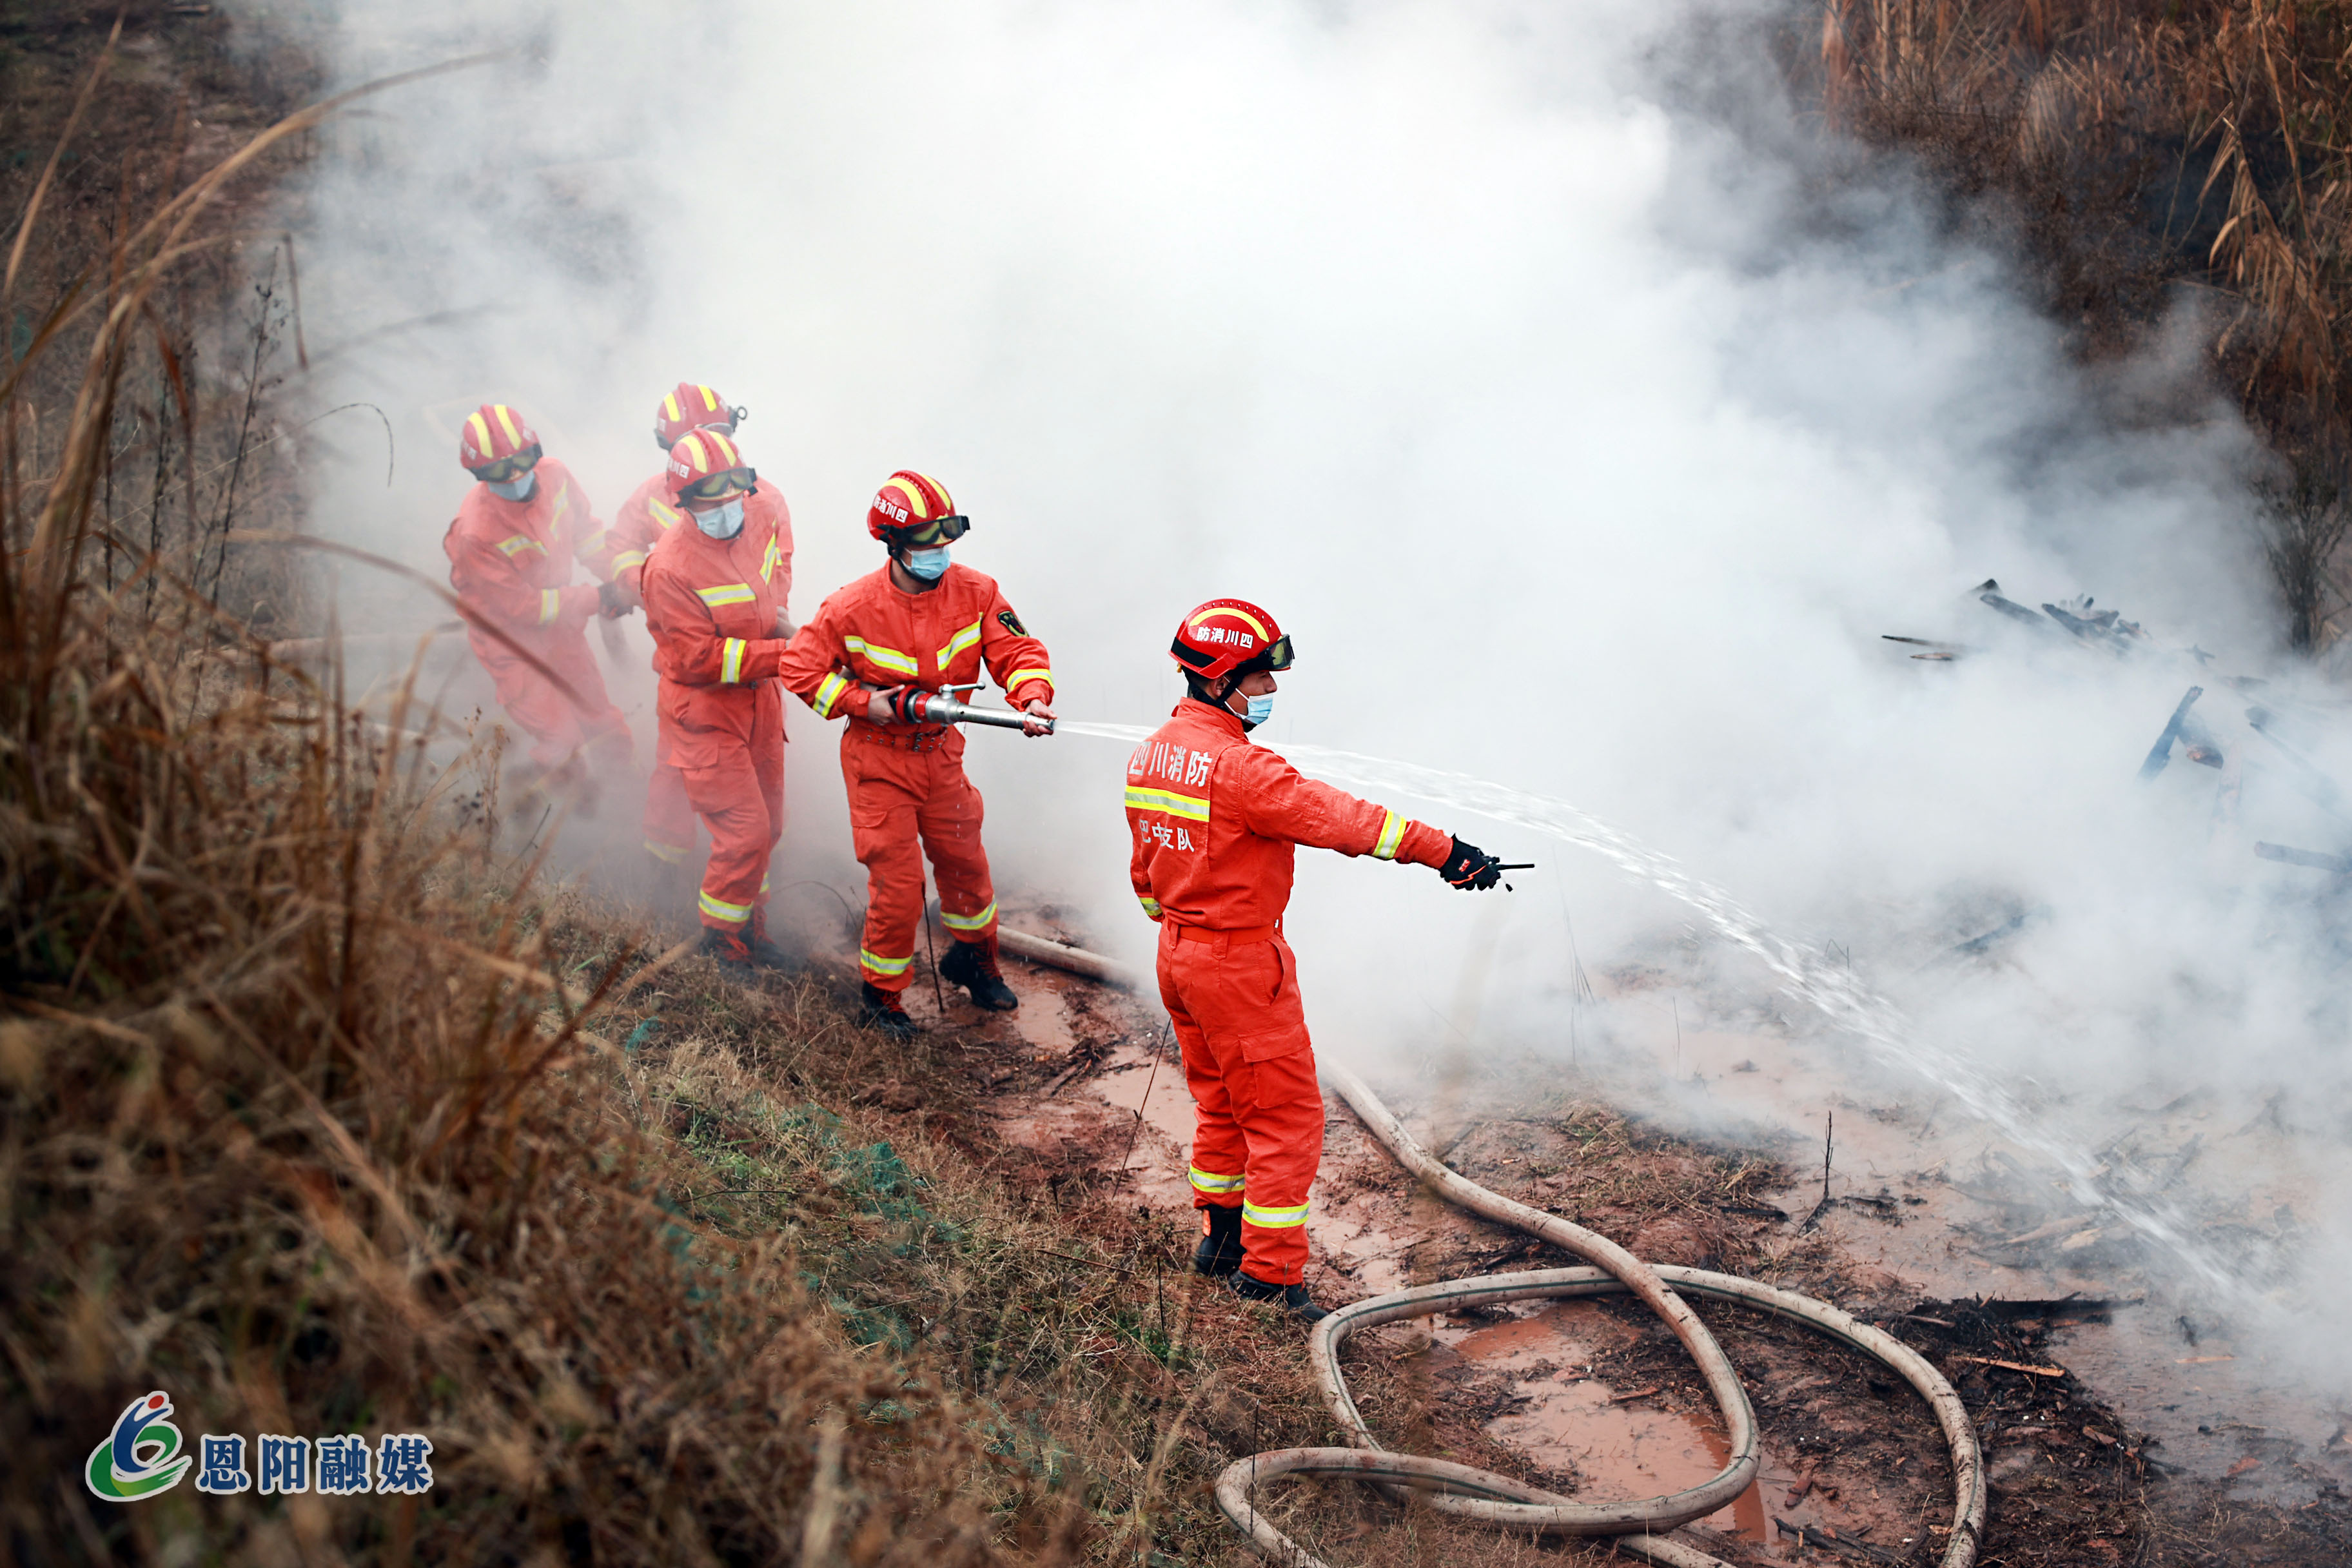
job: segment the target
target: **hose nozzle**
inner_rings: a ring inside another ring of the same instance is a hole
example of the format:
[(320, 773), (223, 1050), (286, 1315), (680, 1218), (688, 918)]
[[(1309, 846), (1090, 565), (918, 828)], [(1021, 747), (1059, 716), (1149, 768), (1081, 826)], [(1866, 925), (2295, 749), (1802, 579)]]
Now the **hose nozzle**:
[(950, 724), (969, 723), (1019, 730), (1033, 722), (1043, 724), (1047, 734), (1052, 732), (1055, 721), (1008, 710), (983, 708), (961, 701), (944, 691), (910, 693), (905, 705), (908, 721), (920, 724)]

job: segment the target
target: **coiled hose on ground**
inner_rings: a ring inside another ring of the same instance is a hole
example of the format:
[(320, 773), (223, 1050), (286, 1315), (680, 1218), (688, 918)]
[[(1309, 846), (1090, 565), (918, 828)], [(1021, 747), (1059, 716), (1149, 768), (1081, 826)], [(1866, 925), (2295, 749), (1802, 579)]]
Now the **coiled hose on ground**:
[[(1324, 1077), (1395, 1159), (1426, 1185), (1460, 1207), (1559, 1247), (1598, 1266), (1479, 1276), (1409, 1288), (1339, 1308), (1313, 1328), (1308, 1349), (1323, 1392), (1350, 1447), (1283, 1448), (1239, 1459), (1220, 1474), (1215, 1491), (1221, 1510), (1260, 1554), (1288, 1568), (1328, 1568), (1265, 1520), (1251, 1499), (1255, 1487), (1282, 1475), (1339, 1476), (1430, 1493), (1433, 1507), (1521, 1533), (1610, 1537), (1619, 1550), (1672, 1568), (1728, 1568), (1720, 1559), (1661, 1533), (1717, 1510), (1753, 1485), (1760, 1458), (1752, 1408), (1719, 1344), (1676, 1292), (1738, 1302), (1795, 1321), (1874, 1358), (1905, 1379), (1930, 1405), (1950, 1447), (1955, 1511), (1940, 1568), (1971, 1568), (1986, 1519), (1987, 1496), (1974, 1426), (1957, 1393), (1930, 1363), (1893, 1337), (1822, 1301), (1744, 1279), (1691, 1268), (1648, 1265), (1600, 1234), (1496, 1194), (1460, 1175), (1420, 1146), (1354, 1073), (1326, 1064)], [(1583, 1503), (1469, 1466), (1385, 1451), (1359, 1413), (1339, 1364), (1339, 1349), (1353, 1333), (1378, 1324), (1473, 1306), (1618, 1293), (1633, 1293), (1667, 1322), (1697, 1364), (1723, 1416), (1730, 1458), (1716, 1478), (1675, 1494), (1631, 1501)], [(1000, 928), (1004, 947), (1024, 957), (1139, 989), (1141, 977), (1122, 963)]]

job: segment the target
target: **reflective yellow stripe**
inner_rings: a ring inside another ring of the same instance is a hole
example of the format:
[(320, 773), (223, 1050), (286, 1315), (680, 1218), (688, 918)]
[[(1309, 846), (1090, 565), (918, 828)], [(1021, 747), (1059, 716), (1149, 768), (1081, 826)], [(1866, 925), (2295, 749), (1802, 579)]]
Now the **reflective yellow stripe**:
[(613, 567), (615, 574), (632, 567), (640, 566), (648, 559), (648, 552), (639, 550), (620, 552), (614, 557)]
[(644, 849), (657, 858), (671, 864), (681, 864), (690, 851), (688, 847), (648, 839), (644, 841)]
[(681, 412), (674, 392), (665, 398), (663, 406), (668, 421), (677, 422), (681, 416)]
[(554, 622), (560, 614), (561, 605), (561, 592), (555, 589), (541, 589), (540, 624), (546, 625)]
[(673, 527), (684, 515), (682, 511), (660, 501), (648, 498), (648, 506), (650, 513), (661, 527), (666, 531)]
[(508, 405), (497, 405), (492, 408), (509, 442), (519, 448), (522, 446), (520, 431)]
[(740, 683), (742, 659), (747, 646), (744, 639), (730, 637), (723, 640), (721, 683), (730, 684)]
[(898, 959), (885, 959), (866, 950), (860, 949), (860, 962), (866, 968), (877, 973), (894, 976), (905, 973), (911, 963), (912, 954)]
[(568, 508), (569, 491), (568, 483), (557, 492), (551, 521), (561, 519)]
[(1139, 895), (1139, 900), (1145, 912), (1153, 919), (1159, 919), (1162, 912), (1160, 904), (1154, 899), (1145, 896)]
[(696, 589), (697, 595), (706, 605), (714, 608), (725, 605), (755, 603), (757, 596), (756, 592), (747, 584), (730, 584)]
[(705, 889), (699, 894), (698, 906), (703, 913), (731, 923), (740, 924), (749, 920), (751, 912), (750, 906), (731, 904), (715, 897)]
[(488, 424), (478, 410), (468, 416), (467, 422), (475, 432), (475, 449), (487, 459), (491, 456), (492, 440)]
[(996, 920), (998, 909), (996, 902), (992, 901), (983, 910), (972, 915), (959, 915), (941, 910), (940, 920), (950, 930), (960, 931), (975, 932), (983, 931)]
[(888, 669), (912, 676), (919, 674), (919, 663), (912, 655), (887, 647), (869, 644), (861, 637), (852, 636), (843, 638), (845, 647), (850, 652), (863, 655), (871, 662)]
[(835, 704), (851, 683), (837, 672), (827, 675), (817, 688), (811, 705), (821, 716), (831, 717)]
[(772, 536), (763, 552), (761, 573), (763, 582), (771, 581), (775, 567), (782, 562), (782, 553), (778, 541)]
[(1384, 860), (1393, 859), (1409, 821), (1392, 811), (1387, 811), (1382, 831), (1372, 851), (1375, 858)]
[(1284, 1228), (1302, 1226), (1307, 1218), (1309, 1205), (1303, 1204), (1291, 1207), (1267, 1208), (1253, 1204), (1245, 1200), (1242, 1207), (1244, 1223), (1265, 1228)]
[(1190, 1183), (1195, 1190), (1207, 1194), (1223, 1194), (1242, 1190), (1245, 1177), (1239, 1173), (1230, 1175), (1205, 1172), (1197, 1167), (1189, 1167)]
[(543, 554), (547, 552), (545, 543), (526, 535), (518, 534), (500, 542), (496, 547), (501, 553), (511, 559), (518, 552), (527, 549), (536, 549)]
[(608, 536), (609, 531), (601, 531), (577, 542), (574, 547), (575, 557), (585, 560), (601, 549)]
[(1205, 798), (1192, 797), (1160, 790), (1140, 789), (1130, 786), (1125, 790), (1125, 802), (1129, 808), (1148, 811), (1156, 810), (1202, 822), (1210, 821), (1210, 801)]
[(940, 650), (936, 658), (937, 668), (943, 675), (953, 658), (961, 651), (976, 645), (980, 641), (982, 622), (976, 620), (970, 625), (958, 630)]
[(1009, 692), (1017, 689), (1025, 681), (1033, 679), (1043, 680), (1051, 687), (1053, 679), (1050, 668), (1033, 668), (1013, 670), (1004, 682), (1004, 689)]

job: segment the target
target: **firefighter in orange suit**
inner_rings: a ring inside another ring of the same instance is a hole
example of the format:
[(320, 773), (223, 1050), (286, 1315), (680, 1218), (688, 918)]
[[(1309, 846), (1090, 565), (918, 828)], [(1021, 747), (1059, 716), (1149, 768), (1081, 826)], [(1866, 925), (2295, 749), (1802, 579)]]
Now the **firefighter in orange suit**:
[[(452, 584), (467, 615), (469, 643), (492, 679), (505, 711), (531, 738), (530, 758), (542, 772), (578, 784), (588, 780), (583, 755), (625, 768), (633, 749), (625, 721), (611, 701), (583, 632), (591, 616), (626, 615), (630, 606), (610, 583), (573, 583), (575, 560), (604, 577), (604, 531), (577, 483), (562, 462), (544, 457), (536, 433), (511, 405), (486, 403), (466, 419), (460, 430), (460, 462), (477, 479), (444, 538)], [(560, 678), (553, 680), (483, 626), (494, 626)]]
[(765, 921), (770, 860), (783, 828), (784, 728), (778, 672), (788, 641), (789, 537), (781, 527), (781, 508), (752, 510), (761, 488), (730, 436), (708, 429), (688, 433), (671, 450), (668, 500), (683, 520), (663, 534), (642, 566), (641, 587), (656, 652), (658, 762), (677, 770), (686, 796), (713, 839), (698, 900), (705, 951), (738, 973), (788, 967), (788, 959), (767, 938)]
[(917, 1027), (902, 1010), (923, 909), (919, 849), (929, 858), (952, 944), (938, 973), (987, 1009), (1008, 1010), (1019, 1005), (997, 967), (996, 901), (982, 839), (982, 801), (960, 765), (965, 737), (955, 728), (907, 722), (907, 700), (917, 692), (951, 690), (967, 697), (986, 670), (1033, 721), (1023, 726), (1030, 736), (1050, 731), (1053, 678), (1046, 648), (1026, 630), (992, 578), (949, 560), (949, 546), (971, 526), (936, 479), (904, 469), (885, 481), (869, 506), (867, 527), (889, 552), (883, 568), (835, 592), (795, 637), (782, 666), (783, 684), (824, 717), (847, 716), (841, 752), (856, 855), (870, 875), (861, 955), (863, 1023), (902, 1038)]
[[(641, 483), (622, 505), (607, 531), (607, 573), (632, 604), (642, 604), (641, 571), (655, 544), (686, 515), (672, 497), (672, 476), (666, 458), (686, 435), (709, 428), (732, 438), (747, 410), (728, 405), (710, 386), (682, 382), (657, 405), (653, 435), (666, 459), (664, 467)], [(696, 815), (677, 768), (657, 760), (650, 780), (643, 826), (644, 847), (654, 859), (674, 867), (687, 863), (694, 850)], [(746, 499), (747, 526), (756, 531), (772, 524), (782, 552), (777, 602), (788, 598), (793, 547), (789, 509), (773, 482), (755, 486)], [(792, 627), (786, 621), (783, 635), (789, 637)]]
[(1488, 889), (1500, 880), (1496, 859), (1439, 830), (1303, 776), (1279, 755), (1245, 738), (1270, 715), (1276, 672), (1291, 666), (1293, 645), (1268, 613), (1243, 600), (1217, 599), (1197, 607), (1178, 627), (1171, 652), (1187, 682), (1187, 698), (1129, 761), (1124, 803), (1133, 837), (1130, 879), (1146, 914), (1160, 924), (1156, 970), (1198, 1113), (1189, 1175), (1204, 1224), (1194, 1266), (1251, 1300), (1278, 1303), (1311, 1321), (1326, 1315), (1304, 1289), (1309, 1189), (1319, 1163), (1324, 1115), (1293, 952), (1281, 931), (1298, 844), (1433, 867), (1455, 888)]

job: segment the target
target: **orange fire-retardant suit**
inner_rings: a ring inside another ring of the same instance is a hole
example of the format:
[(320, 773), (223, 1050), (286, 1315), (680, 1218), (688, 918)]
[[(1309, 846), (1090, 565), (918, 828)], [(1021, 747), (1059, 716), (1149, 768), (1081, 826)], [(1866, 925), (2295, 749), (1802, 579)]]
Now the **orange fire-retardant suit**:
[(782, 501), (761, 509), (754, 504), (771, 493), (764, 485), (745, 505), (746, 524), (731, 541), (711, 540), (689, 521), (663, 532), (642, 566), (641, 587), (656, 652), (658, 763), (676, 769), (692, 810), (709, 830), (713, 843), (698, 900), (705, 927), (762, 929), (770, 859), (783, 827), (784, 731), (778, 667), (788, 645), (776, 633), (790, 582), (790, 535)]
[[(606, 570), (639, 604), (644, 602), (641, 574), (649, 554), (661, 539), (688, 515), (670, 498), (667, 469), (646, 479), (621, 507), (606, 532)], [(697, 814), (679, 769), (661, 758), (657, 750), (643, 823), (644, 847), (667, 864), (683, 864), (693, 853)], [(774, 599), (782, 605), (789, 596), (793, 543), (789, 508), (774, 486), (763, 480), (746, 502), (746, 533), (771, 528), (781, 550)]]
[(574, 560), (598, 570), (606, 547), (604, 531), (577, 483), (559, 460), (542, 458), (535, 467), (536, 485), (527, 500), (506, 500), (478, 481), (467, 494), (445, 537), (452, 585), (465, 607), (492, 623), (557, 673), (569, 692), (515, 654), (512, 648), (469, 621), (467, 637), (507, 712), (531, 738), (531, 756), (543, 767), (558, 766), (586, 749), (601, 760), (625, 763), (633, 749), (625, 719), (610, 700), (583, 630), (600, 607), (599, 591), (593, 583), (573, 583)]
[(824, 718), (849, 714), (841, 751), (856, 857), (869, 872), (868, 907), (860, 956), (863, 978), (882, 992), (900, 992), (908, 984), (922, 904), (920, 852), (928, 854), (939, 889), (942, 921), (959, 942), (987, 942), (994, 937), (997, 910), (982, 840), (982, 800), (960, 766), (965, 738), (957, 729), (873, 723), (865, 714), (866, 687), (968, 691), (981, 684), (983, 664), (1015, 708), (1052, 700), (1053, 679), (1046, 647), (1027, 633), (993, 579), (962, 564), (950, 564), (932, 589), (915, 595), (895, 585), (887, 564), (834, 593), (795, 637), (782, 668), (782, 682)]
[(1125, 801), (1133, 840), (1130, 879), (1146, 913), (1161, 924), (1156, 971), (1198, 1111), (1190, 1174), (1197, 1208), (1242, 1208), (1243, 1273), (1271, 1286), (1300, 1283), (1307, 1254), (1305, 1226), (1322, 1145), (1323, 1107), (1291, 949), (1279, 930), (1293, 884), (1297, 844), (1439, 868), (1449, 858), (1450, 836), (1302, 775), (1278, 754), (1248, 742), (1242, 719), (1227, 709), (1188, 698), (1129, 761)]

